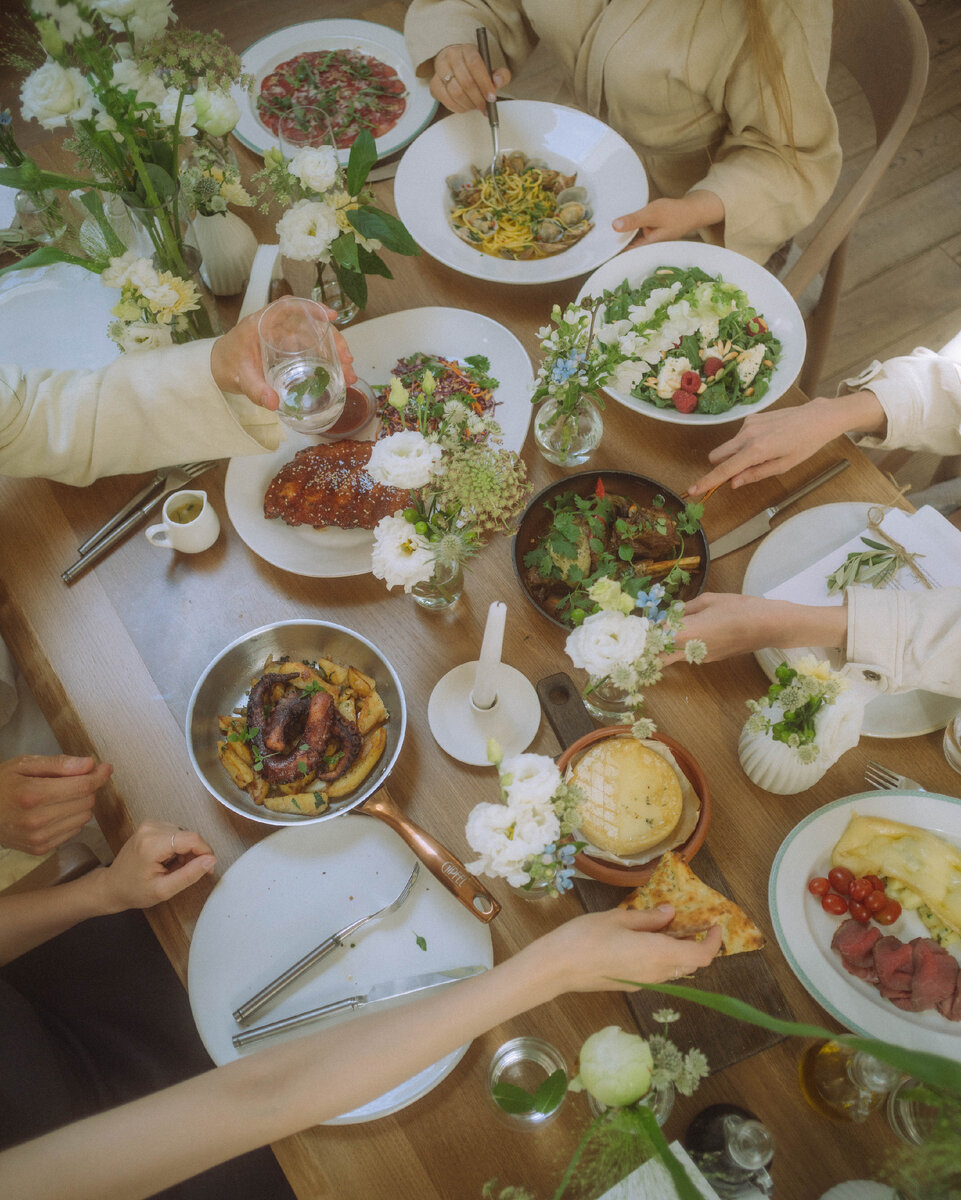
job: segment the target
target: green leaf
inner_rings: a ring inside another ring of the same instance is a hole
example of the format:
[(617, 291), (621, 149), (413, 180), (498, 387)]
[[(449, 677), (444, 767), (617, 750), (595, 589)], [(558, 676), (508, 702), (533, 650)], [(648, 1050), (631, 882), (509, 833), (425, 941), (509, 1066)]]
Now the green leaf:
[(534, 1102), (530, 1094), (524, 1089), (509, 1083), (498, 1083), (493, 1086), (491, 1093), (494, 1100), (505, 1112), (516, 1114), (524, 1114), (534, 1110)]
[(377, 152), (374, 138), (368, 129), (362, 129), (352, 145), (349, 154), (347, 168), (347, 187), (351, 196), (355, 196), (359, 193), (365, 182), (371, 168), (377, 160)]
[(366, 307), (368, 294), (366, 280), (363, 274), (344, 268), (335, 260), (332, 265), (336, 276), (343, 292), (361, 308)]
[(343, 232), (330, 243), (331, 254), (335, 262), (354, 272), (359, 269), (358, 260), (358, 244), (353, 236), (347, 232)]
[(358, 268), (364, 275), (377, 275), (389, 279), (394, 278), (389, 268), (377, 254), (356, 243), (357, 249)]
[(96, 222), (104, 238), (107, 249), (111, 257), (118, 257), (123, 255), (127, 248), (115, 231), (106, 216), (101, 198), (98, 192), (94, 190), (88, 190), (80, 194), (79, 198), (81, 203), (90, 214)]
[(426, 952), (427, 948), (427, 944), (426, 939), (421, 935), (417, 935), (415, 932), (415, 941), (419, 949)]
[(553, 1112), (561, 1102), (567, 1090), (567, 1074), (563, 1068), (559, 1068), (546, 1078), (539, 1086), (533, 1096), (533, 1107), (534, 1111), (545, 1114)]
[(33, 267), (39, 267), (61, 262), (70, 263), (84, 268), (98, 275), (102, 269), (101, 265), (90, 260), (65, 253), (53, 247), (46, 246), (40, 248), (23, 258), (0, 270), (0, 276), (15, 271)]
[(167, 199), (174, 195), (176, 188), (175, 182), (171, 175), (162, 167), (155, 163), (148, 162), (144, 164), (144, 168), (150, 180), (157, 197), (162, 201)]
[(397, 218), (370, 206), (364, 206), (347, 211), (347, 218), (351, 225), (366, 238), (379, 240), (388, 250), (407, 255), (419, 255), (420, 251), (407, 229)]
[(684, 1167), (674, 1155), (665, 1139), (652, 1110), (643, 1105), (638, 1105), (636, 1110), (649, 1140), (653, 1146), (655, 1155), (667, 1170), (680, 1200), (700, 1200), (701, 1194), (688, 1175)]

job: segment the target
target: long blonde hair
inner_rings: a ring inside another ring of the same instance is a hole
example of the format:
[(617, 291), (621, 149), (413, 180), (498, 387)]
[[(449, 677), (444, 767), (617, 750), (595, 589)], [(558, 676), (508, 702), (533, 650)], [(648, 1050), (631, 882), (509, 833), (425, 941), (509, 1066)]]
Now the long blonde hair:
[(787, 142), (793, 145), (793, 112), (790, 94), (786, 85), (782, 64), (782, 57), (771, 27), (767, 12), (767, 0), (743, 0), (749, 31), (749, 47), (756, 66), (759, 90), (763, 91), (766, 84), (772, 95)]

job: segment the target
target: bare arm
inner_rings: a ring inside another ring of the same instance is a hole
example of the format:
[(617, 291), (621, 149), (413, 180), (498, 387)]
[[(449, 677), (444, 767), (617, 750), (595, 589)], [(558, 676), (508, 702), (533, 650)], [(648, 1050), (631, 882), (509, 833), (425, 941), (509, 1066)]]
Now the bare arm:
[(665, 661), (669, 663), (683, 659), (683, 646), (692, 639), (703, 639), (708, 649), (707, 662), (772, 646), (785, 649), (803, 646), (823, 646), (844, 648), (846, 643), (848, 615), (846, 606), (811, 606), (730, 593), (705, 593), (684, 605), (684, 629), (677, 638), (679, 650)]
[(703, 943), (676, 940), (652, 933), (670, 921), (671, 911), (614, 911), (580, 917), (549, 933), (491, 971), (409, 1005), (266, 1049), (155, 1095), (60, 1130), (0, 1155), (0, 1193), (44, 1200), (122, 1200), (149, 1195), (225, 1159), (323, 1121), (373, 1099), (482, 1032), (567, 991), (628, 990), (617, 978), (656, 982), (707, 964), (720, 948), (720, 930), (712, 930)]
[(803, 405), (748, 416), (737, 434), (711, 452), (709, 458), (716, 468), (692, 483), (687, 491), (698, 496), (730, 479), (734, 488), (784, 472), (801, 463), (829, 442), (844, 433), (883, 434), (887, 421), (883, 408), (873, 392), (865, 390), (834, 399), (818, 397)]

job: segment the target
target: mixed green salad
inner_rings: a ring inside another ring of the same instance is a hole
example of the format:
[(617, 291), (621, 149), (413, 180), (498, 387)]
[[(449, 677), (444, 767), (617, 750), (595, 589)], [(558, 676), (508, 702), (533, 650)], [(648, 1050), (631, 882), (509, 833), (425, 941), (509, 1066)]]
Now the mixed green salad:
[(611, 370), (607, 383), (611, 388), (661, 408), (673, 407), (683, 413), (722, 414), (737, 404), (756, 404), (769, 390), (771, 377), (781, 355), (781, 344), (741, 289), (696, 267), (682, 268), (665, 264), (636, 288), (625, 281), (613, 290), (603, 292), (603, 319), (597, 330), (597, 340), (609, 348)]

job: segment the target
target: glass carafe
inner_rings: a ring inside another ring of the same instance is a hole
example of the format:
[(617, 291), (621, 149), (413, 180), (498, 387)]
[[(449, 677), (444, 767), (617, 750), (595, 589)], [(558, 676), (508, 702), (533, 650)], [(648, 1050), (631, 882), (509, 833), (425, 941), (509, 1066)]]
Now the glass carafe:
[(702, 1173), (721, 1198), (738, 1197), (755, 1189), (767, 1195), (773, 1194), (773, 1180), (766, 1169), (773, 1156), (773, 1140), (767, 1128), (748, 1111), (733, 1105), (717, 1104), (702, 1110), (689, 1125), (683, 1144)]
[(828, 1041), (811, 1045), (800, 1060), (799, 1073), (801, 1091), (808, 1103), (819, 1113), (835, 1120), (861, 1122), (883, 1103), (885, 1096), (900, 1080), (900, 1071), (862, 1051), (857, 1051), (833, 1041)]

